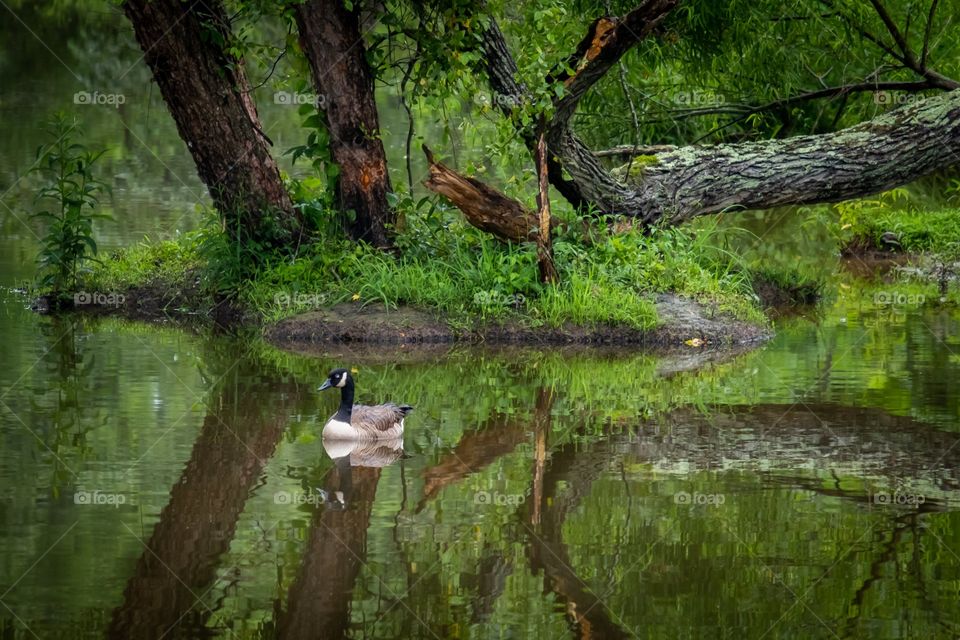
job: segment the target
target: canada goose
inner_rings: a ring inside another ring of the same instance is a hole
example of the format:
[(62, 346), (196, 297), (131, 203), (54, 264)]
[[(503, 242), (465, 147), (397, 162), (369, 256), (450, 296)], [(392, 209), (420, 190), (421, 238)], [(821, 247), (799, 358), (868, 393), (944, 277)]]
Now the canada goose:
[(880, 240), (884, 247), (892, 251), (903, 249), (899, 240), (899, 236), (895, 232), (887, 231), (882, 234)]
[(400, 438), (403, 432), (405, 416), (413, 410), (413, 406), (389, 403), (372, 406), (354, 405), (354, 381), (349, 371), (341, 368), (331, 371), (327, 379), (319, 388), (320, 391), (333, 387), (341, 389), (341, 402), (338, 410), (325, 424), (322, 433), (323, 439), (338, 440), (375, 440)]

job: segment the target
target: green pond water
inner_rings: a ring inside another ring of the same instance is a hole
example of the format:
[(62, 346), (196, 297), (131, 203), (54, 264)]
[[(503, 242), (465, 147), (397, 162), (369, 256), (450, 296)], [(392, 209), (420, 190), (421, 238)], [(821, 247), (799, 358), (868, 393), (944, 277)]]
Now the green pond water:
[[(785, 261), (803, 255), (829, 272), (838, 271), (821, 306), (777, 321), (777, 338), (750, 353), (655, 356), (630, 351), (444, 348), (285, 354), (248, 335), (221, 336), (150, 324), (35, 315), (14, 288), (33, 276), (38, 227), (23, 222), (34, 182), (24, 175), (42, 138), (35, 120), (49, 109), (76, 108), (96, 141), (109, 145), (116, 223), (101, 225), (99, 241), (106, 250), (196, 225), (203, 190), (155, 91), (151, 92), (127, 27), (112, 9), (80, 15), (15, 2), (11, 6), (37, 37), (8, 13), (2, 24), (0, 162), (0, 529), (0, 638), (573, 638), (952, 638), (960, 635), (960, 394), (960, 315), (918, 304), (874, 305), (874, 286), (847, 274), (825, 240), (783, 212), (739, 218)], [(318, 434), (337, 403), (336, 393), (315, 390), (333, 366), (354, 367), (360, 402), (398, 401), (413, 404), (401, 453), (393, 448), (327, 452)], [(73, 92), (106, 84), (130, 95), (122, 109), (72, 105)], [(279, 149), (296, 143), (296, 115), (267, 104)]]

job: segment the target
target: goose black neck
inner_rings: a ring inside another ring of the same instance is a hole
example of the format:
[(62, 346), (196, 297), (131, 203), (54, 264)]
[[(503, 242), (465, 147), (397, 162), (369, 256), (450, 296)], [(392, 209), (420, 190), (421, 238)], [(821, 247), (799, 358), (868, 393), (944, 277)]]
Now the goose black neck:
[(348, 376), (345, 384), (341, 389), (341, 402), (338, 411), (336, 415), (336, 419), (341, 421), (350, 422), (354, 400), (354, 382), (352, 378)]

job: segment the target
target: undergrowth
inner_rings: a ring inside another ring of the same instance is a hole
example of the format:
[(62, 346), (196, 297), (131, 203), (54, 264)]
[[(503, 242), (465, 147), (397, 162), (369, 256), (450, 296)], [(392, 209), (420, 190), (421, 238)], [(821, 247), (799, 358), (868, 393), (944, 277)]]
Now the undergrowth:
[[(952, 256), (960, 256), (960, 208), (925, 209), (913, 202), (906, 189), (896, 189), (872, 198), (857, 200), (835, 205), (840, 213), (841, 241), (848, 246), (884, 250), (895, 250), (918, 254), (925, 253)], [(956, 190), (960, 190), (959, 182)]]
[(658, 322), (654, 302), (659, 293), (673, 292), (695, 298), (709, 308), (760, 324), (766, 322), (756, 303), (749, 279), (738, 258), (711, 245), (711, 229), (659, 229), (646, 234), (636, 231), (612, 234), (604, 226), (571, 219), (555, 235), (554, 252), (561, 283), (552, 287), (539, 283), (535, 249), (530, 244), (504, 244), (463, 222), (457, 213), (424, 199), (416, 203), (409, 199), (400, 203), (405, 223), (396, 240), (396, 256), (330, 234), (300, 248), (296, 256), (266, 256), (255, 269), (232, 248), (228, 239), (213, 226), (164, 242), (143, 244), (118, 253), (97, 268), (91, 278), (96, 286), (109, 290), (192, 277), (209, 293), (232, 291), (239, 302), (267, 321), (345, 302), (394, 308), (404, 305), (438, 313), (455, 325), (468, 326), (477, 322), (518, 320), (533, 326), (612, 324), (648, 329)]

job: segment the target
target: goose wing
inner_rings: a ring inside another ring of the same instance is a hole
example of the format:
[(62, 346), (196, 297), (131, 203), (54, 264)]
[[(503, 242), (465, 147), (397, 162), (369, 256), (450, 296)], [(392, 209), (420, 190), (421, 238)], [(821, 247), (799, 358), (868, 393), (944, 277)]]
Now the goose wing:
[(391, 431), (402, 430), (404, 417), (414, 408), (408, 405), (397, 405), (393, 403), (389, 403), (372, 406), (364, 405), (354, 405), (351, 418), (351, 425), (361, 433), (377, 434)]

